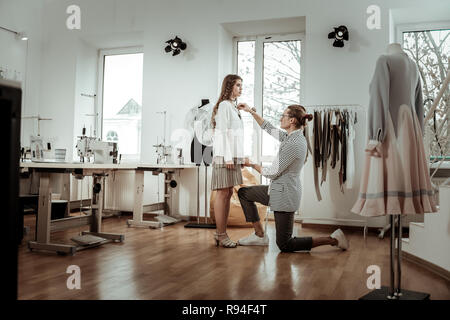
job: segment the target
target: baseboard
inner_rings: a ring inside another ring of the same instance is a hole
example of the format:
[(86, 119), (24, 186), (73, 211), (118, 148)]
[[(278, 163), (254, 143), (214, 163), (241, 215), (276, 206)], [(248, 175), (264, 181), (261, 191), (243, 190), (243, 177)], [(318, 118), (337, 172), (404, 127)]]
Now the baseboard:
[[(197, 221), (197, 216), (179, 216), (178, 218), (183, 221), (190, 221), (194, 222)], [(143, 215), (146, 219), (149, 218), (153, 218), (162, 214), (162, 210), (161, 213), (150, 212), (148, 213), (143, 213)], [(129, 211), (112, 210), (116, 212), (120, 213), (121, 216), (133, 216), (133, 212)], [(215, 221), (208, 217), (207, 219), (207, 223), (215, 223)], [(205, 218), (201, 216), (200, 218), (200, 222), (203, 223), (205, 222)], [(107, 211), (112, 211), (107, 209), (104, 210)]]
[[(344, 231), (346, 230), (349, 231), (363, 231), (364, 227), (365, 226), (351, 226), (347, 225), (331, 224), (321, 224), (305, 223), (301, 223), (302, 227), (316, 229), (330, 230), (333, 231), (339, 228)], [(378, 233), (380, 228), (376, 227), (367, 227), (367, 231), (369, 232)]]
[[(305, 223), (301, 223), (302, 227), (316, 229), (320, 229), (329, 231), (333, 231), (339, 228), (343, 230), (352, 231), (363, 231), (364, 226), (354, 226), (334, 224), (321, 224)], [(367, 232), (379, 234), (380, 227), (368, 227)], [(192, 221), (197, 221), (197, 216), (183, 216), (183, 220)], [(273, 213), (269, 214), (268, 221), (274, 221)], [(215, 220), (208, 217), (207, 219), (207, 223), (215, 223)], [(200, 222), (203, 223), (205, 222), (205, 218), (200, 216)], [(409, 233), (404, 231), (404, 235)], [(295, 223), (300, 223), (299, 221), (295, 221)], [(407, 228), (403, 228), (407, 230)]]
[(450, 281), (450, 271), (448, 271), (443, 268), (423, 259), (407, 252), (403, 251), (402, 252), (402, 257), (409, 261), (414, 263), (429, 270), (443, 278), (447, 280), (448, 281)]

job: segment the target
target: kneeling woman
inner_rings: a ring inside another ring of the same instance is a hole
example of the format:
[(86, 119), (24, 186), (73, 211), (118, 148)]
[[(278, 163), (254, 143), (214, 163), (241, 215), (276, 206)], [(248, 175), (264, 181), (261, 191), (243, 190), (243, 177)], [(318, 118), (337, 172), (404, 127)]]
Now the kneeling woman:
[(276, 128), (257, 114), (254, 109), (245, 104), (239, 104), (238, 109), (251, 113), (261, 128), (280, 141), (279, 151), (270, 167), (265, 167), (247, 162), (244, 164), (253, 168), (267, 178), (271, 179), (270, 186), (263, 185), (240, 188), (238, 194), (247, 222), (252, 222), (256, 233), (238, 241), (239, 245), (268, 245), (268, 239), (261, 224), (256, 206), (255, 201), (270, 207), (274, 211), (276, 230), (276, 242), (280, 250), (284, 252), (307, 251), (314, 247), (325, 245), (337, 246), (344, 250), (348, 248), (348, 243), (342, 231), (338, 229), (328, 237), (320, 237), (316, 238), (308, 237), (292, 237), (294, 217), (295, 211), (299, 208), (302, 191), (300, 179), (300, 172), (305, 161), (307, 146), (306, 139), (303, 133), (308, 121), (312, 119), (312, 115), (308, 114), (302, 105), (290, 105), (283, 113), (280, 120), (281, 131)]

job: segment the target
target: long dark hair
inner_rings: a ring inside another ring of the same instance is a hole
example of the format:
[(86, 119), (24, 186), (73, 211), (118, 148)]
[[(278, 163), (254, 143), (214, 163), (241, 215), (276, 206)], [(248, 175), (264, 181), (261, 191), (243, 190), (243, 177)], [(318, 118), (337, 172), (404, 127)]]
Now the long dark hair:
[(215, 117), (220, 103), (225, 100), (229, 100), (231, 96), (232, 92), (232, 90), (237, 80), (241, 80), (243, 79), (239, 76), (234, 74), (228, 74), (224, 79), (222, 83), (222, 86), (220, 95), (218, 100), (213, 109), (211, 121), (212, 127), (215, 128), (216, 126)]

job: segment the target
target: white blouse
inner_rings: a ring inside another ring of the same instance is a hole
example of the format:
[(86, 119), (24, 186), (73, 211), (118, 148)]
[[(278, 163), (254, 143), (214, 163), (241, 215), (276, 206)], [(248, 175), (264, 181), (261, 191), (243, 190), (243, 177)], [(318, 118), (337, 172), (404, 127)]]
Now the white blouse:
[(214, 132), (213, 148), (214, 162), (219, 162), (222, 158), (225, 162), (233, 160), (233, 158), (244, 158), (244, 150), (243, 146), (244, 132), (243, 122), (240, 116), (240, 112), (231, 101), (225, 100), (220, 103), (215, 118), (216, 126)]

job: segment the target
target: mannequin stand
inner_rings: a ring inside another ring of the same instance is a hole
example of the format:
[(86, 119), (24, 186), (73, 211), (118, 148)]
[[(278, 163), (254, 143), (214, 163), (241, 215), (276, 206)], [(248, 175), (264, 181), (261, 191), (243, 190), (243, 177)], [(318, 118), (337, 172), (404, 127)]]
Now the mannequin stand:
[(379, 289), (373, 290), (373, 291), (360, 298), (359, 300), (428, 300), (430, 299), (430, 295), (426, 293), (412, 291), (406, 290), (402, 290), (402, 295), (393, 299), (388, 298), (391, 288), (389, 287), (383, 286)]
[[(395, 221), (395, 215), (390, 215), (391, 235), (390, 260), (390, 287), (383, 286), (379, 289), (374, 290), (360, 298), (360, 300), (430, 300), (430, 295), (426, 293), (412, 291), (401, 289), (401, 254), (402, 232), (401, 215), (398, 216), (396, 224)], [(396, 289), (394, 283), (395, 281), (395, 240), (397, 240), (397, 286)], [(397, 238), (394, 236), (397, 228)]]
[(207, 221), (207, 175), (208, 169), (207, 171), (208, 166), (209, 165), (205, 164), (205, 188), (204, 192), (205, 198), (205, 212), (204, 223), (200, 223), (199, 200), (200, 195), (199, 192), (199, 177), (200, 165), (197, 165), (197, 223), (189, 223), (183, 226), (186, 228), (201, 228), (216, 229), (216, 225), (214, 224), (208, 224)]

